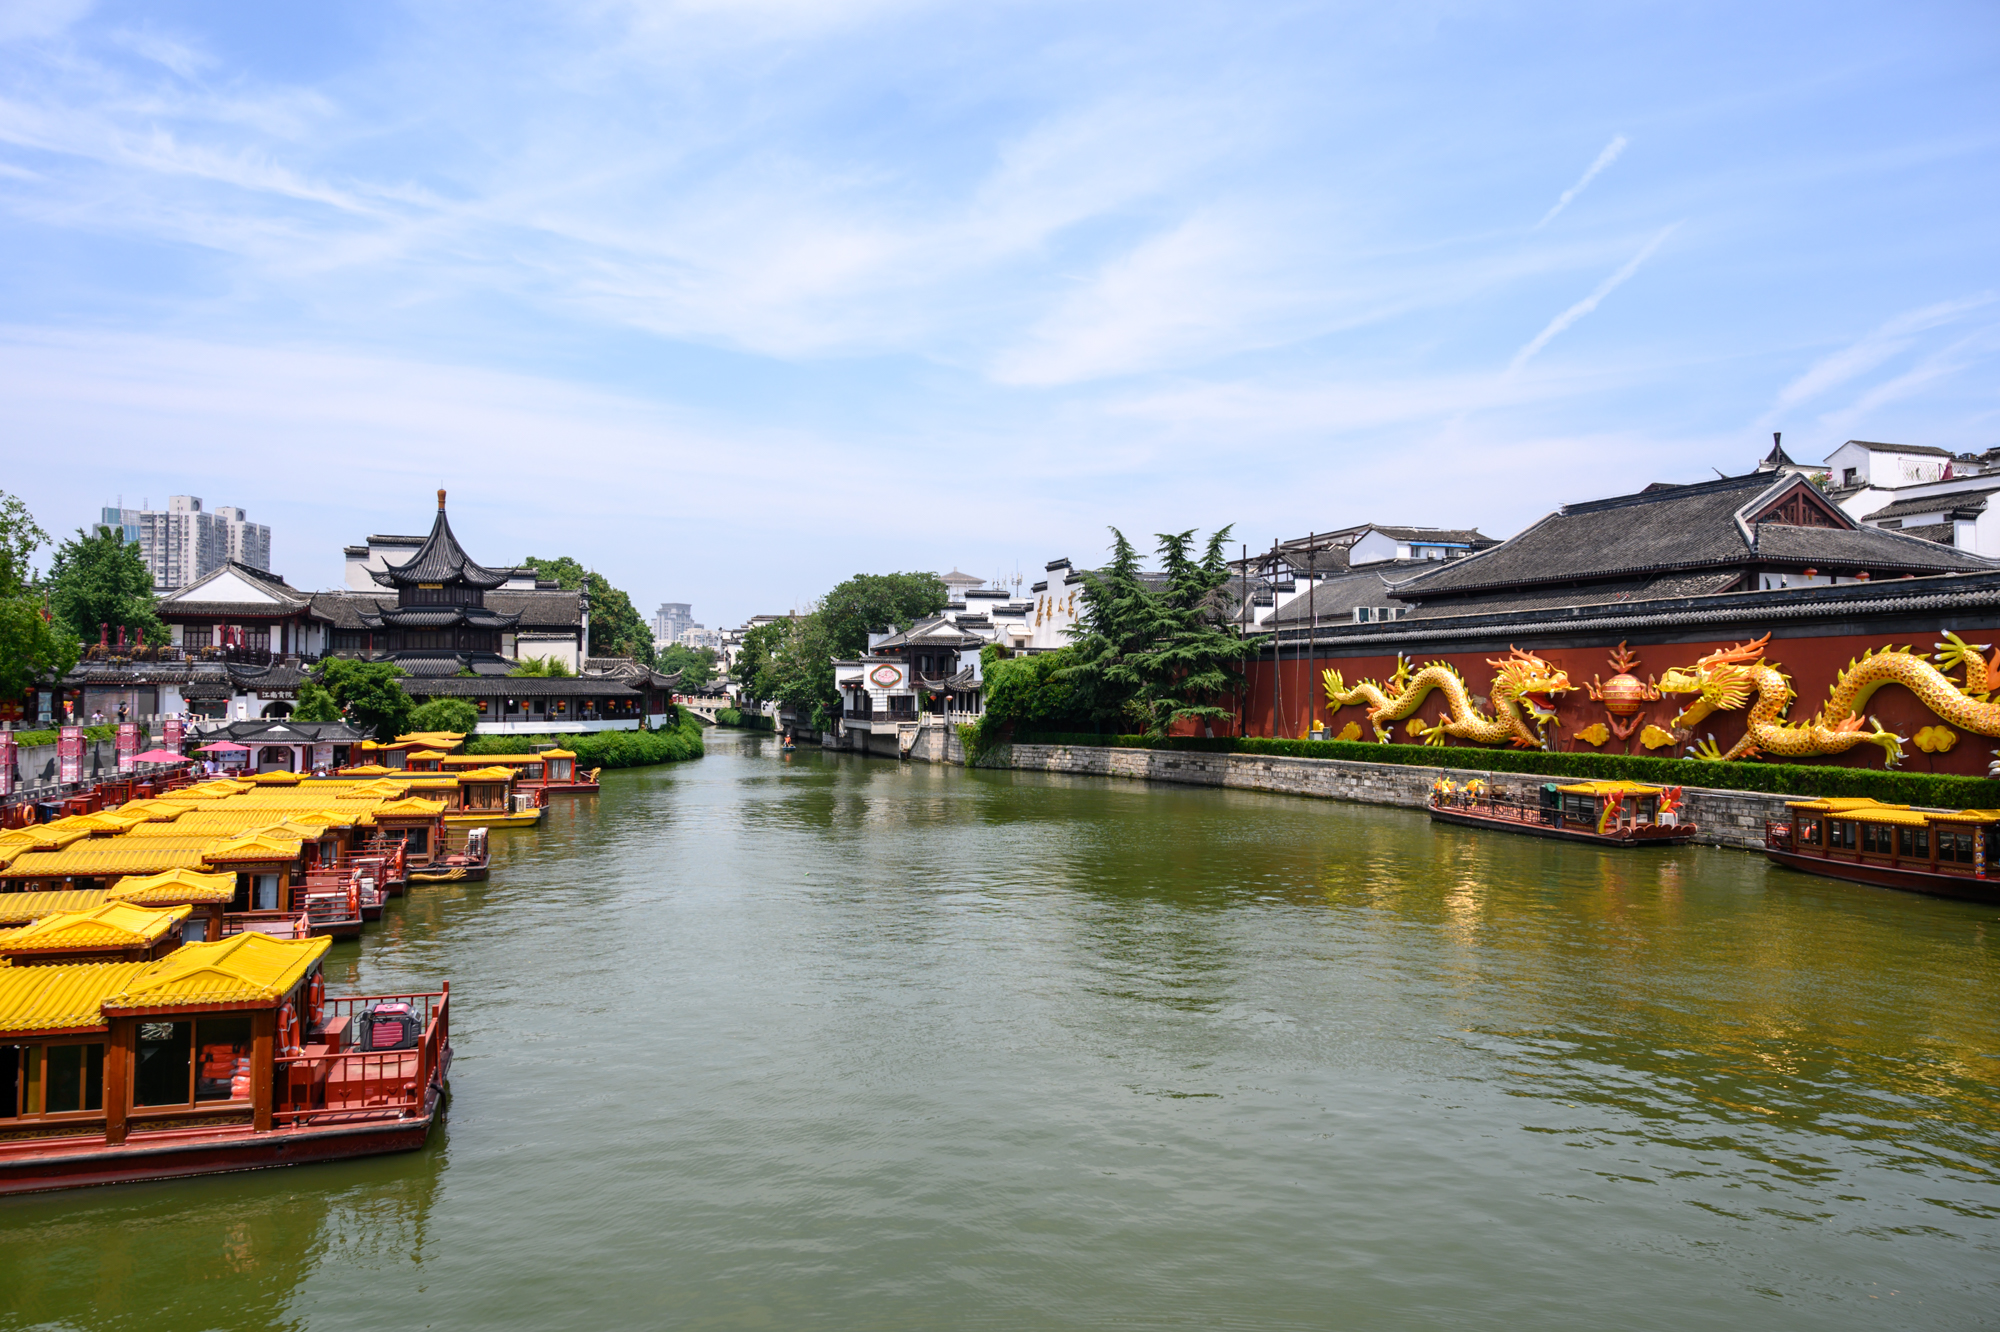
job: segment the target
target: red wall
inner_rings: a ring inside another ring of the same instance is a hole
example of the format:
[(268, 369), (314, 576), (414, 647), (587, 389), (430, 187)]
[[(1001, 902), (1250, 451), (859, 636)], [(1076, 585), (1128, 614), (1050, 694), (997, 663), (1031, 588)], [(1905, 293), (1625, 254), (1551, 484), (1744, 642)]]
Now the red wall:
[[(1561, 695), (1554, 726), (1558, 751), (1686, 756), (1686, 743), (1648, 751), (1638, 738), (1646, 723), (1672, 730), (1671, 719), (1697, 697), (1691, 694), (1667, 695), (1646, 705), (1629, 740), (1610, 739), (1599, 748), (1575, 738), (1575, 732), (1597, 722), (1610, 723), (1602, 703), (1591, 701), (1583, 685), (1618, 673), (1609, 658), (1616, 644), (1539, 648), (1525, 641), (1519, 645), (1566, 671), (1576, 692)], [(1374, 739), (1363, 704), (1330, 710), (1319, 675), (1327, 668), (1339, 669), (1349, 688), (1362, 679), (1385, 681), (1396, 669), (1395, 655), (1292, 657), (1288, 648), (1282, 668), (1278, 735), (1298, 738), (1318, 718), (1335, 734), (1351, 721), (1361, 726), (1361, 740)], [(1817, 714), (1839, 673), (1864, 652), (1891, 644), (1883, 634), (1781, 637), (1773, 635), (1763, 658), (1789, 675), (1797, 695), (1785, 717), (1797, 723)], [(1926, 754), (1913, 744), (1918, 730), (1941, 723), (1907, 688), (1891, 683), (1876, 692), (1865, 710), (1905, 740), (1901, 770), (1984, 776), (2000, 741), (1951, 725), (1960, 738), (1945, 755)], [(1639, 664), (1630, 672), (1644, 681), (1674, 666), (1690, 666), (1707, 653), (1744, 641), (1737, 637), (1632, 646)], [(1487, 661), (1506, 657), (1503, 650), (1426, 652), (1411, 654), (1413, 668), (1438, 659), (1459, 668), (1482, 714), (1493, 715), (1487, 694), (1495, 671)], [(1247, 664), (1248, 690), (1240, 709), (1246, 735), (1271, 736), (1274, 670), (1270, 655)], [(1694, 728), (1693, 741), (1711, 734), (1724, 752), (1742, 737), (1755, 695), (1743, 709), (1713, 713)], [(1882, 748), (1870, 743), (1837, 755), (1795, 761), (1881, 768)], [(1942, 635), (1934, 630), (1921, 634), (1898, 633), (1893, 645), (1928, 654)], [(1416, 715), (1433, 724), (1448, 709), (1442, 693), (1433, 693)], [(2000, 625), (1981, 630), (1958, 629), (1970, 643), (2000, 644)], [(1391, 727), (1393, 743), (1421, 743), (1398, 722)]]

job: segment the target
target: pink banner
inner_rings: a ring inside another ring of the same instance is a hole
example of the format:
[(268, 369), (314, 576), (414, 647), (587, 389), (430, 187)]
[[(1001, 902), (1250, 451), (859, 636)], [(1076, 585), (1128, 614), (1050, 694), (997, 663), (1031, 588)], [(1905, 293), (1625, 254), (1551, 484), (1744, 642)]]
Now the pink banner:
[(323, 742), (313, 745), (311, 763), (315, 770), (331, 770), (333, 763), (333, 746), (331, 742)]
[(177, 718), (167, 720), (163, 723), (162, 738), (162, 747), (180, 753), (184, 739), (184, 723)]
[(135, 759), (140, 749), (140, 727), (135, 723), (119, 723), (116, 739), (117, 768), (121, 772), (129, 771), (136, 766)]
[(15, 735), (10, 731), (0, 732), (0, 796), (12, 795), (15, 789), (16, 745)]
[(58, 747), (59, 771), (57, 780), (66, 784), (79, 782), (82, 777), (82, 762), (84, 750), (83, 727), (74, 725), (60, 727)]

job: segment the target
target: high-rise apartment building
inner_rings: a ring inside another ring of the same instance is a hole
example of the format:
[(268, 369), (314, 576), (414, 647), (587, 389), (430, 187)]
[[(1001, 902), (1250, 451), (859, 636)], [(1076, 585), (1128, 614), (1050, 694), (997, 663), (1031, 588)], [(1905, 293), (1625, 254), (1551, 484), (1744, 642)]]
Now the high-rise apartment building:
[(126, 540), (138, 545), (152, 574), (156, 591), (168, 591), (187, 585), (231, 560), (262, 570), (270, 569), (270, 527), (248, 522), (243, 508), (227, 506), (204, 512), (200, 497), (172, 496), (166, 510), (134, 509), (108, 506), (102, 509), (98, 527), (121, 529)]
[(678, 642), (682, 634), (691, 627), (696, 627), (692, 619), (691, 603), (662, 603), (657, 612), (653, 624), (655, 644), (664, 645)]

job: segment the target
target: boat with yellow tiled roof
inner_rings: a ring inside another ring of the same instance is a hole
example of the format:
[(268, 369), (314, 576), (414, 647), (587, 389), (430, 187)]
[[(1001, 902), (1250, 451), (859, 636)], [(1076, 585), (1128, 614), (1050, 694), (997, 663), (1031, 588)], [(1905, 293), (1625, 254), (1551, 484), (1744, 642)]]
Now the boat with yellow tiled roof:
[(1610, 780), (1542, 784), (1536, 792), (1513, 795), (1498, 791), (1478, 777), (1460, 783), (1438, 778), (1426, 803), (1432, 821), (1621, 848), (1685, 843), (1697, 835), (1697, 825), (1682, 816), (1682, 788), (1653, 786), (1630, 781)]
[[(219, 941), (184, 944), (149, 960), (0, 964), (0, 1195), (195, 1175), (346, 1158), (419, 1147), (441, 1108), (451, 1060), (448, 985), (422, 992), (337, 998), (326, 996), (322, 968), (326, 939), (280, 940), (244, 932)], [(147, 922), (122, 920), (137, 935), (173, 936)], [(87, 927), (57, 920), (45, 933)]]
[(2000, 852), (2000, 810), (1973, 809), (1957, 811), (1929, 810), (1863, 798), (1827, 798), (1787, 803), (1790, 818), (1766, 823), (1765, 847), (1768, 858), (1789, 868), (1855, 883), (1988, 903), (2000, 901), (2000, 890), (1992, 876), (1993, 861)]

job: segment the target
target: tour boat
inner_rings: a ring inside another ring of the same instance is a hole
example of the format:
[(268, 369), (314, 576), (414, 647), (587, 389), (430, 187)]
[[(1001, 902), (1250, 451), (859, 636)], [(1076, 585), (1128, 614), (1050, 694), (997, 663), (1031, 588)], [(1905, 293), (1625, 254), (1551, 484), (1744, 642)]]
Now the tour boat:
[[(448, 1026), (448, 984), (433, 992), (327, 998), (320, 969), (329, 939), (277, 939), (253, 929), (215, 941), (183, 944), (153, 959), (42, 962), (24, 952), (0, 967), (0, 1195), (253, 1169), (414, 1149), (422, 1145), (442, 1104), (452, 1055)], [(121, 919), (116, 957), (129, 958), (132, 938), (152, 933)], [(63, 921), (41, 928), (44, 939), (63, 933)]]
[(1986, 903), (2000, 902), (2000, 890), (1989, 876), (2000, 810), (1926, 811), (1860, 797), (1788, 802), (1791, 820), (1766, 822), (1766, 855), (1786, 867), (1851, 882)]
[(1460, 785), (1440, 778), (1427, 799), (1427, 810), (1434, 821), (1472, 827), (1482, 827), (1611, 847), (1626, 847), (1677, 844), (1691, 840), (1698, 832), (1697, 825), (1678, 816), (1682, 790), (1622, 781), (1596, 781), (1566, 784), (1543, 783), (1535, 801), (1512, 799), (1492, 791), (1477, 778)]
[(518, 790), (562, 794), (584, 794), (597, 792), (600, 788), (598, 776), (602, 769), (578, 770), (575, 752), (559, 749), (551, 749), (529, 754), (448, 755), (439, 760), (442, 772), (459, 773), (494, 767), (504, 767), (512, 770)]
[(466, 881), (484, 881), (488, 875), (490, 856), (486, 827), (468, 829), (463, 845), (456, 848), (446, 845), (427, 863), (420, 866), (412, 865), (407, 872), (409, 882), (419, 884)]

